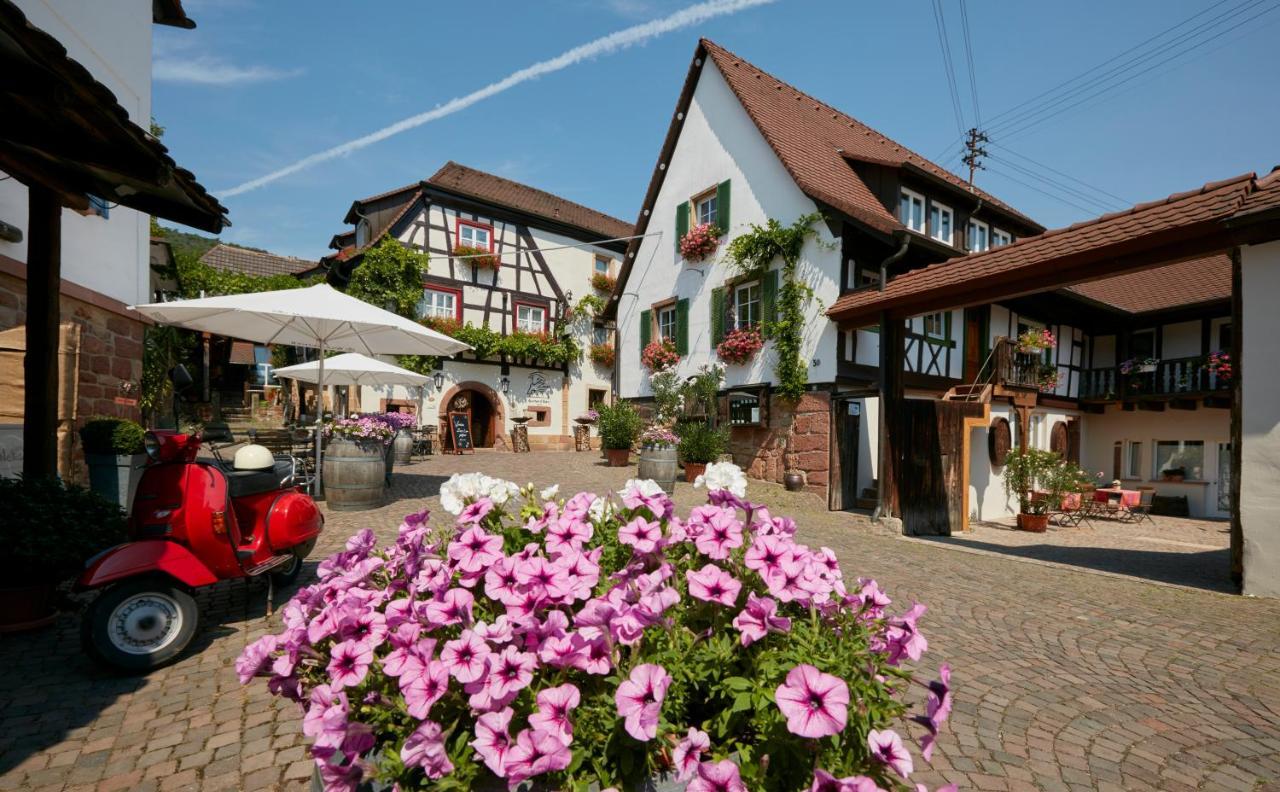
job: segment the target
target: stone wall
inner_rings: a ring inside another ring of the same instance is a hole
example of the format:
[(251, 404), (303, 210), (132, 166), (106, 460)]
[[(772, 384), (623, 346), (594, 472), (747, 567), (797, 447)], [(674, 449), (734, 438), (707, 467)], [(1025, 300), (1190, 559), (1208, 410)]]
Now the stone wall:
[[(76, 411), (77, 427), (90, 417), (105, 415), (141, 420), (141, 415), (136, 403), (142, 368), (144, 322), (122, 315), (123, 306), (116, 307), (105, 297), (93, 302), (70, 295), (64, 290), (61, 299), (61, 320), (80, 325), (80, 347)], [(24, 280), (6, 273), (0, 273), (0, 329), (22, 326), (26, 316), (26, 284)], [(63, 474), (73, 481), (86, 484), (87, 474), (78, 437), (73, 436), (73, 468)], [(21, 413), (22, 404), (13, 405), (15, 413)], [(118, 399), (135, 403), (121, 403)]]
[(829, 393), (816, 391), (806, 393), (793, 405), (774, 396), (770, 398), (767, 427), (735, 427), (730, 430), (730, 450), (736, 463), (754, 478), (781, 483), (786, 472), (790, 469), (804, 474), (806, 491), (826, 495), (829, 481), (831, 414)]

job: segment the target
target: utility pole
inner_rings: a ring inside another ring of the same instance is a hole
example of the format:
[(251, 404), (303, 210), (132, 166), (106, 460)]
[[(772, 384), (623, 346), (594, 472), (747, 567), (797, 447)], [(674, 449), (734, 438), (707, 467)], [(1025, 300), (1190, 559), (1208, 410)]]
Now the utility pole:
[(976, 128), (970, 128), (967, 133), (965, 144), (965, 155), (962, 160), (964, 164), (968, 166), (969, 172), (968, 184), (972, 187), (976, 170), (985, 169), (981, 162), (982, 158), (988, 156), (988, 153), (982, 144), (989, 142), (989, 138), (985, 132), (981, 132)]

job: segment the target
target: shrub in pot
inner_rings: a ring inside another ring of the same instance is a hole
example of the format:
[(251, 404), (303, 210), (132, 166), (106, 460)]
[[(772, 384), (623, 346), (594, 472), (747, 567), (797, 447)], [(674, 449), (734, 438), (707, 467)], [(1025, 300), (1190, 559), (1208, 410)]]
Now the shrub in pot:
[(1017, 498), (1019, 503), (1018, 528), (1039, 533), (1046, 530), (1050, 514), (1061, 506), (1064, 496), (1070, 493), (1091, 490), (1093, 486), (1092, 480), (1087, 473), (1055, 452), (1038, 449), (1021, 447), (1012, 451), (1007, 457), (1003, 474), (1006, 493)]
[(643, 428), (643, 419), (633, 405), (627, 401), (620, 400), (611, 405), (601, 405), (597, 407), (598, 416), (597, 429), (610, 466), (619, 467), (628, 465), (630, 451)]
[(351, 537), (343, 551), (320, 564), (318, 582), (301, 590), (282, 611), (284, 630), (249, 644), (235, 664), (242, 683), (265, 675), (270, 691), (299, 703), (320, 779), (329, 790), (349, 790), (366, 781), (399, 789), (639, 789), (655, 777), (671, 776), (697, 790), (904, 789), (917, 761), (894, 727), (909, 718), (923, 725), (920, 755), (927, 761), (952, 704), (947, 665), (936, 682), (917, 681), (905, 664), (919, 660), (928, 645), (918, 626), (926, 607), (897, 608), (873, 580), (845, 578), (831, 550), (809, 548), (795, 540), (796, 523), (745, 500), (745, 475), (733, 465), (711, 465), (701, 480), (709, 501), (677, 519), (672, 501), (649, 480), (631, 480), (616, 494), (579, 493), (568, 498), (476, 474), (454, 476), (441, 487), (441, 505), (454, 518), (432, 527), (425, 512), (407, 516), (393, 544), (379, 550), (369, 529)]
[(686, 481), (692, 482), (703, 473), (708, 464), (716, 461), (725, 450), (728, 444), (727, 432), (723, 429), (713, 428), (707, 421), (689, 421), (677, 426), (677, 433), (679, 437), (678, 452), (684, 467)]
[(146, 461), (144, 445), (145, 429), (134, 420), (112, 417), (95, 417), (86, 422), (79, 432), (90, 476), (90, 486), (94, 492), (116, 503), (125, 510), (129, 509)]
[(0, 508), (5, 516), (0, 521), (0, 563), (6, 571), (0, 585), (0, 630), (37, 626), (50, 620), (53, 612), (53, 591), (56, 584), (79, 573), (85, 561), (102, 550), (126, 541), (125, 515), (117, 504), (89, 490), (52, 479), (0, 479)]

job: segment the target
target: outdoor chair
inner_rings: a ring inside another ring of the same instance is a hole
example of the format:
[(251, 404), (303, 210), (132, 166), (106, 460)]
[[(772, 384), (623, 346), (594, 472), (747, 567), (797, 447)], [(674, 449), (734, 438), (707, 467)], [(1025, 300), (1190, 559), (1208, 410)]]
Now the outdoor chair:
[(411, 451), (411, 457), (425, 457), (434, 454), (434, 436), (435, 432), (434, 427), (424, 427), (413, 431), (414, 442)]
[(1152, 522), (1154, 526), (1154, 521), (1150, 513), (1153, 505), (1156, 491), (1155, 487), (1139, 487), (1140, 499), (1139, 504), (1129, 507), (1129, 512), (1128, 521), (1135, 523), (1140, 523), (1144, 520)]
[(1063, 507), (1056, 517), (1056, 523), (1061, 526), (1078, 527), (1082, 522), (1091, 525), (1091, 518), (1096, 517), (1096, 508), (1099, 504), (1092, 500), (1091, 493), (1081, 493), (1078, 503), (1075, 507), (1067, 507), (1064, 502)]

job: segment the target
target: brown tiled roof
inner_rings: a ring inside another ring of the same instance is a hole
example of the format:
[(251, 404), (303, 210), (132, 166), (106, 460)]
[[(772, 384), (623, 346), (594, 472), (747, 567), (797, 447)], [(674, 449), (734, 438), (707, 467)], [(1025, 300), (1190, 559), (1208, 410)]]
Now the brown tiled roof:
[(283, 256), (219, 243), (199, 258), (201, 262), (217, 269), (256, 276), (277, 275), (293, 275), (313, 269), (318, 266), (318, 262), (299, 258)]
[(1258, 190), (1247, 198), (1242, 205), (1236, 216), (1252, 215), (1280, 207), (1280, 165), (1271, 171), (1267, 176), (1258, 180), (1257, 184)]
[(828, 315), (842, 321), (865, 316), (869, 311), (901, 305), (925, 294), (960, 288), (975, 289), (991, 283), (993, 290), (1009, 286), (1015, 279), (1029, 277), (1045, 266), (1057, 266), (1072, 258), (1102, 261), (1123, 247), (1148, 237), (1156, 238), (1206, 221), (1225, 220), (1233, 215), (1255, 188), (1254, 174), (1246, 174), (1235, 178), (1208, 184), (1199, 189), (1183, 193), (1039, 235), (981, 253), (958, 257), (898, 276), (887, 284), (884, 290), (865, 290), (849, 293), (839, 298), (828, 311)]
[(585, 230), (609, 239), (630, 236), (633, 232), (632, 224), (538, 189), (450, 161), (427, 180), (429, 184), (487, 202), (503, 206)]
[(846, 114), (781, 81), (706, 38), (700, 43), (724, 76), (735, 95), (799, 187), (810, 196), (887, 233), (903, 229), (896, 217), (875, 196), (845, 159), (860, 160), (898, 168), (908, 164), (976, 196), (1038, 230), (1041, 225), (986, 192), (969, 186), (962, 179)]
[(1130, 313), (1144, 313), (1226, 299), (1230, 299), (1232, 287), (1231, 258), (1225, 254), (1217, 254), (1154, 268), (1069, 286), (1067, 291), (1118, 310)]

